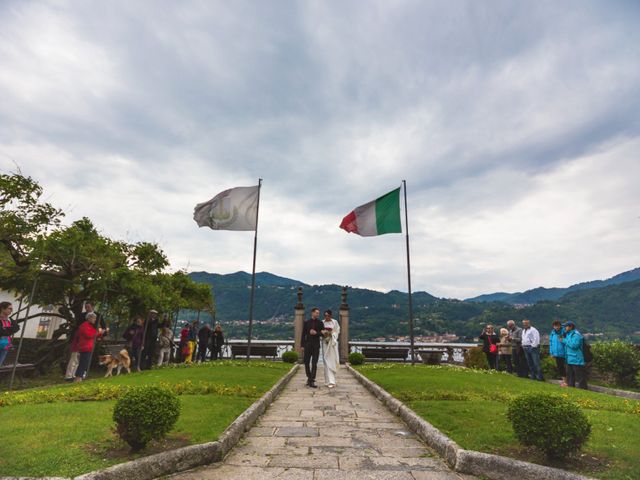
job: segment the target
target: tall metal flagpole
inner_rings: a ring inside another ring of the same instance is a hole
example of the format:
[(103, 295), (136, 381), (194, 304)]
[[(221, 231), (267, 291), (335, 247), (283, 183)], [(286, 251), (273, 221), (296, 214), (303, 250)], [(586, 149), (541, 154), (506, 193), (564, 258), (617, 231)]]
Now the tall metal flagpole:
[(415, 365), (414, 333), (413, 322), (413, 314), (412, 295), (411, 284), (410, 261), (409, 236), (408, 220), (407, 199), (406, 180), (402, 181), (404, 193), (405, 215), (406, 250), (407, 256), (407, 267), (408, 289), (409, 324), (410, 334), (411, 365)]
[(258, 224), (259, 206), (262, 180), (260, 177), (258, 187), (258, 193), (256, 213), (256, 224), (254, 240), (253, 265), (252, 270), (252, 278), (250, 299), (249, 314), (248, 343), (247, 341), (247, 353), (246, 360), (250, 360), (253, 320), (254, 294), (255, 286), (255, 271), (256, 263), (257, 241)]

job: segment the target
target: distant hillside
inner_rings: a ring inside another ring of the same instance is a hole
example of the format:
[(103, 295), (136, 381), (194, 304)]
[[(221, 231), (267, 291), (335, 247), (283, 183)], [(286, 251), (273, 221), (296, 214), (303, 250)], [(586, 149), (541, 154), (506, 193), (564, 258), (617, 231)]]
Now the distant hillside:
[[(542, 300), (524, 308), (501, 302), (462, 301), (453, 299), (439, 299), (425, 292), (414, 292), (414, 331), (417, 336), (452, 332), (464, 339), (471, 339), (479, 334), (484, 324), (504, 325), (508, 319), (521, 320), (528, 317), (543, 334), (547, 332), (553, 319), (573, 320), (583, 332), (602, 333), (607, 337), (640, 339), (640, 280), (616, 284), (604, 285), (625, 278), (634, 278), (630, 271), (606, 281), (588, 282), (587, 285), (602, 285), (574, 291), (554, 300)], [(333, 309), (336, 315), (340, 304), (342, 287), (338, 285), (312, 285), (264, 272), (257, 275), (254, 310), (255, 337), (262, 339), (291, 339), (293, 335), (293, 314), (298, 286), (302, 286), (307, 314), (312, 306)], [(349, 288), (349, 294), (351, 339), (369, 340), (379, 337), (392, 337), (408, 335), (408, 296), (405, 292), (393, 291), (386, 293), (358, 288)], [(230, 338), (240, 338), (246, 336), (251, 276), (244, 272), (225, 275), (197, 272), (190, 274), (196, 281), (211, 284), (216, 301), (217, 313), (216, 320), (222, 322)], [(182, 318), (193, 318), (195, 313), (183, 312)]]
[(511, 293), (499, 292), (490, 294), (486, 294), (464, 300), (471, 302), (505, 302), (513, 305), (522, 304), (534, 304), (540, 301), (551, 300), (557, 300), (568, 293), (620, 284), (633, 281), (640, 280), (640, 268), (636, 268), (605, 280), (599, 280), (579, 283), (566, 288), (549, 288), (539, 287), (523, 292)]

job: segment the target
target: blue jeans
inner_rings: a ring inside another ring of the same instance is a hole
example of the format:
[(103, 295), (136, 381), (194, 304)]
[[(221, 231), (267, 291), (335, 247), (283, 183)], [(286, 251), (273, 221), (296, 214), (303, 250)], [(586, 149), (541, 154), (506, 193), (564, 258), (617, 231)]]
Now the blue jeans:
[(536, 379), (541, 381), (544, 380), (541, 370), (540, 359), (540, 351), (539, 347), (523, 346), (527, 363), (529, 368), (530, 374), (530, 378), (535, 380)]
[(8, 349), (3, 349), (1, 350), (0, 351), (0, 366), (2, 366), (7, 355), (9, 351)]

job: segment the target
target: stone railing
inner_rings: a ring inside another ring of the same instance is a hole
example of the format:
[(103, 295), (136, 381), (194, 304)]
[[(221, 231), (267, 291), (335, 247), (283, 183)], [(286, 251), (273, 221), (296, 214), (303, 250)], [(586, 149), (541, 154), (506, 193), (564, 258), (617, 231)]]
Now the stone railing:
[[(471, 348), (479, 346), (475, 343), (435, 343), (415, 342), (414, 346), (416, 354), (416, 360), (428, 362), (426, 356), (436, 355), (440, 361), (450, 363), (462, 363), (464, 359), (464, 353)], [(364, 348), (369, 351), (372, 349), (394, 349), (392, 350), (406, 349), (407, 357), (400, 360), (406, 361), (410, 359), (410, 344), (407, 342), (380, 342), (358, 341), (349, 341), (350, 352), (362, 352)], [(383, 353), (380, 357), (384, 357)]]

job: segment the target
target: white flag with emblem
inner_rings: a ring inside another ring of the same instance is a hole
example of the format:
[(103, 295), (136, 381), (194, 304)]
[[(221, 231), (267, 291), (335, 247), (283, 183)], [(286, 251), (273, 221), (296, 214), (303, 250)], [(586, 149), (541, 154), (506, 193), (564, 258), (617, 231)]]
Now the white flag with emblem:
[(256, 229), (256, 220), (259, 186), (252, 186), (250, 187), (238, 187), (226, 190), (220, 193), (210, 200), (206, 202), (198, 204), (194, 210), (194, 219), (200, 228), (206, 226), (216, 230), (251, 231)]

